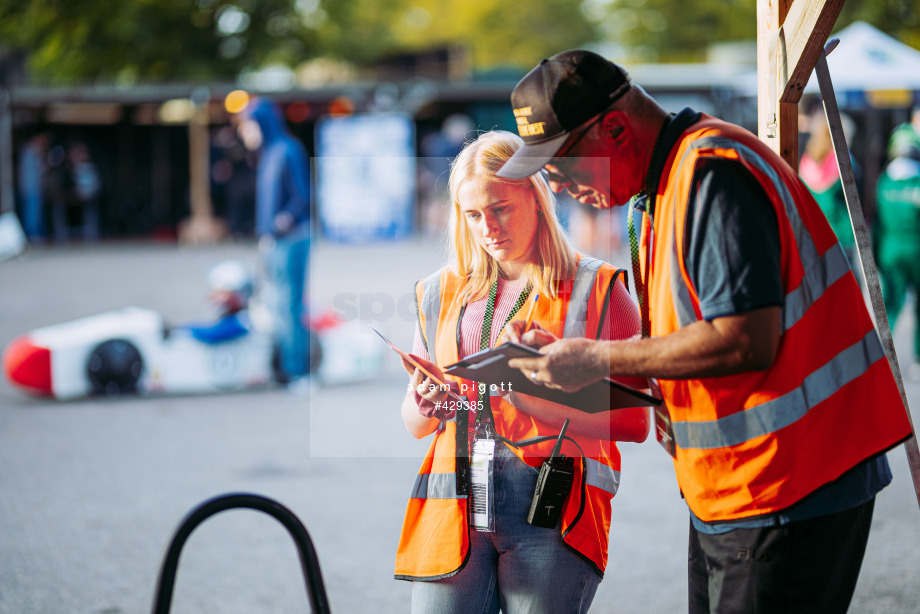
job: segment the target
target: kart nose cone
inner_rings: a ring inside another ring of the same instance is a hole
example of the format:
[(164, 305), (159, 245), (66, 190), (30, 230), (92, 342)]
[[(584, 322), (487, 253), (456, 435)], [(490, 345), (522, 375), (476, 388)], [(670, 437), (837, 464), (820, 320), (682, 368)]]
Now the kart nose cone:
[(13, 384), (25, 389), (30, 393), (43, 395), (52, 396), (51, 353), (48, 348), (35, 345), (27, 334), (16, 338), (6, 347), (2, 359), (2, 368), (8, 380)]

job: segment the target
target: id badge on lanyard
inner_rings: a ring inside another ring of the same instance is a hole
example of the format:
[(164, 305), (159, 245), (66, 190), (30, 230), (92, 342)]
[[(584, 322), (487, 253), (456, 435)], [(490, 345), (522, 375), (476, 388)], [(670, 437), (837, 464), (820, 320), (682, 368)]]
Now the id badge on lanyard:
[(491, 437), (490, 429), (477, 429), (476, 435), (474, 439), (470, 465), (471, 469), (471, 490), (470, 525), (478, 531), (485, 532), (493, 532), (495, 528), (494, 491), (494, 457), (496, 440)]

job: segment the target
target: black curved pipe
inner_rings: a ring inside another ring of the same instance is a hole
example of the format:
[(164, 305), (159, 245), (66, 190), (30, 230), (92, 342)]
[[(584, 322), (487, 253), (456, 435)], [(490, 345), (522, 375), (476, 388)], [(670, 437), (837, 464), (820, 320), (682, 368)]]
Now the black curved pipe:
[(304, 525), (293, 512), (276, 501), (260, 495), (244, 493), (232, 493), (215, 497), (204, 502), (188, 513), (176, 530), (162, 562), (153, 607), (152, 614), (169, 614), (171, 605), (179, 559), (183, 546), (196, 527), (211, 516), (225, 510), (237, 508), (247, 508), (263, 512), (273, 517), (286, 527), (298, 549), (312, 611), (317, 614), (328, 614), (330, 610), (317, 556), (310, 537)]

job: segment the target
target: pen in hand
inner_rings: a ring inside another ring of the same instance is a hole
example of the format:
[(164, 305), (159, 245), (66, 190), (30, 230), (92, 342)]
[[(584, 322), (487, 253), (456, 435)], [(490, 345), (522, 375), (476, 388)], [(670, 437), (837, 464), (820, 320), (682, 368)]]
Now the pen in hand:
[(539, 292), (534, 297), (527, 317), (521, 330), (521, 337), (528, 331), (532, 323), (532, 321), (536, 307), (537, 302), (539, 298)]

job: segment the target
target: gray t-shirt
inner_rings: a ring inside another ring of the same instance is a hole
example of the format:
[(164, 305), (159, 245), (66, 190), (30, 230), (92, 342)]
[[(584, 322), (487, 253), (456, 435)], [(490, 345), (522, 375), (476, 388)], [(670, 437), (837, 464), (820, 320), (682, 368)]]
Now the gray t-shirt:
[(772, 205), (760, 184), (739, 162), (733, 160), (714, 159), (701, 161), (696, 168), (684, 233), (685, 261), (690, 279), (699, 296), (701, 313), (707, 322), (722, 316), (735, 315), (760, 308), (782, 305), (784, 295), (781, 278), (780, 243), (777, 218)]

